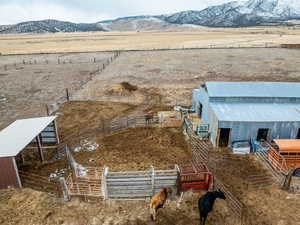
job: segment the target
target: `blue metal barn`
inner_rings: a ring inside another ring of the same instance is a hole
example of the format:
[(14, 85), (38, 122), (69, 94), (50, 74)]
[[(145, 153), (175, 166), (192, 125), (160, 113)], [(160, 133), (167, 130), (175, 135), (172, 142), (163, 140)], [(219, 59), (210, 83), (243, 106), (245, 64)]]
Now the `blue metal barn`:
[(300, 83), (278, 82), (207, 82), (200, 85), (199, 89), (193, 89), (192, 106), (201, 119), (201, 124), (209, 124), (210, 138), (214, 146), (225, 147), (230, 146), (233, 141), (246, 140), (260, 140), (285, 139), (300, 138)]

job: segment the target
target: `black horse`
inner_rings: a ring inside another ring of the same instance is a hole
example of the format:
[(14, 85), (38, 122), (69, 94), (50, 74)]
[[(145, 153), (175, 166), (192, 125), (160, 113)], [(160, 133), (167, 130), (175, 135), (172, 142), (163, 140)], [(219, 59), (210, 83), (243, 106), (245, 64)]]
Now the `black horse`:
[(149, 125), (152, 121), (154, 117), (152, 114), (147, 114), (146, 113), (145, 118), (146, 125)]
[(200, 225), (205, 225), (206, 220), (208, 215), (212, 210), (214, 205), (215, 200), (218, 198), (223, 199), (225, 200), (226, 198), (224, 193), (220, 190), (216, 191), (210, 191), (208, 192), (204, 195), (200, 197), (198, 201), (198, 205), (200, 216)]

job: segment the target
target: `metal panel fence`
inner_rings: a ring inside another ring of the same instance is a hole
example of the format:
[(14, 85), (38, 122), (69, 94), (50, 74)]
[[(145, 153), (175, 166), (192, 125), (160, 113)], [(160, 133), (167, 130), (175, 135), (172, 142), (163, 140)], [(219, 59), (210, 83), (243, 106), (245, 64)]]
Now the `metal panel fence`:
[[(146, 115), (141, 115), (137, 116), (127, 116), (123, 117), (113, 120), (104, 120), (100, 121), (98, 126), (95, 128), (79, 129), (68, 136), (63, 138), (63, 142), (66, 144), (71, 145), (76, 144), (80, 144), (80, 141), (86, 138), (93, 137), (95, 137), (100, 134), (107, 135), (111, 134), (111, 133), (129, 128), (137, 127), (141, 126), (150, 126), (155, 125), (161, 123), (159, 122), (159, 118), (158, 116), (154, 116), (149, 119)], [(78, 143), (73, 143), (76, 141)]]
[(245, 207), (228, 189), (219, 179), (215, 178), (214, 183), (216, 189), (220, 189), (225, 193), (227, 204), (228, 202), (228, 206), (231, 210), (237, 217), (238, 222), (241, 224), (243, 224), (243, 220), (244, 214), (246, 208)]
[[(210, 171), (212, 171), (214, 176), (214, 189), (221, 189), (225, 194), (227, 199), (226, 200), (230, 209), (234, 214), (236, 216), (237, 224), (244, 224), (245, 219), (247, 210), (246, 209), (242, 202), (237, 199), (230, 191), (217, 177), (215, 173), (217, 164), (216, 164), (215, 160), (211, 160), (209, 156), (209, 152), (213, 150), (213, 146), (208, 139), (201, 138), (194, 135), (192, 124), (187, 117), (184, 117), (184, 126), (186, 133), (189, 137), (192, 150), (192, 154), (193, 160), (206, 163), (206, 164)], [(221, 155), (221, 158), (226, 156)]]
[(255, 154), (262, 164), (265, 166), (275, 179), (279, 185), (282, 185), (284, 181), (284, 177), (283, 173), (273, 167), (272, 162), (273, 164), (273, 160), (269, 157), (268, 152), (263, 151), (259, 151), (255, 153)]
[(180, 172), (176, 169), (172, 170), (155, 170), (153, 166), (151, 170), (141, 171), (112, 172), (109, 172), (109, 168), (105, 168), (104, 173), (103, 179), (104, 197), (106, 199), (143, 199), (151, 196), (155, 193), (159, 192), (163, 187), (172, 187), (173, 190), (177, 190), (178, 172)]
[(164, 187), (172, 187), (174, 190), (174, 194), (177, 190), (177, 185), (179, 174), (178, 166), (176, 164), (174, 170), (155, 170), (153, 166), (151, 170), (141, 171), (110, 172), (108, 167), (103, 168), (91, 167), (84, 167), (77, 163), (68, 148), (66, 146), (66, 152), (68, 160), (73, 172), (73, 177), (69, 176), (66, 181), (67, 191), (69, 196), (94, 197), (108, 199), (144, 199), (151, 196), (155, 193), (159, 191)]

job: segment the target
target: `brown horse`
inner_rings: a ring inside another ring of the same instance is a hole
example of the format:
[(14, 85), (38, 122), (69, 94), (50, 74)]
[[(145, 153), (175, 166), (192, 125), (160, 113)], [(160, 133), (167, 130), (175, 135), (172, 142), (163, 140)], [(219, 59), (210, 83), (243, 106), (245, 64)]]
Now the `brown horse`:
[(156, 219), (157, 211), (159, 208), (163, 208), (166, 201), (168, 197), (172, 192), (172, 189), (169, 187), (165, 188), (164, 188), (159, 192), (157, 193), (151, 198), (150, 207), (151, 218), (154, 222)]

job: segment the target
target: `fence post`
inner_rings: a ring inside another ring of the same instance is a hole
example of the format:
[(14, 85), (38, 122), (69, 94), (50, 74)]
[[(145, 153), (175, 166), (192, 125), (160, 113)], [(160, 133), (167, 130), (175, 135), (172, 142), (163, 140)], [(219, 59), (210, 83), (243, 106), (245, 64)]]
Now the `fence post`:
[(102, 175), (102, 189), (103, 199), (106, 200), (110, 197), (108, 195), (107, 184), (107, 178), (106, 180), (108, 173), (109, 170), (108, 167), (104, 167)]
[(59, 180), (60, 183), (63, 196), (63, 199), (66, 201), (70, 200), (70, 195), (69, 197), (68, 189), (65, 178), (64, 177), (60, 177)]
[(46, 109), (46, 113), (48, 117), (50, 114), (49, 108), (47, 104), (45, 105)]
[(152, 193), (154, 196), (155, 192), (155, 170), (153, 165), (151, 165), (152, 171), (152, 178), (151, 182), (152, 186)]
[(66, 95), (67, 101), (70, 101), (69, 91), (67, 87), (66, 89)]

